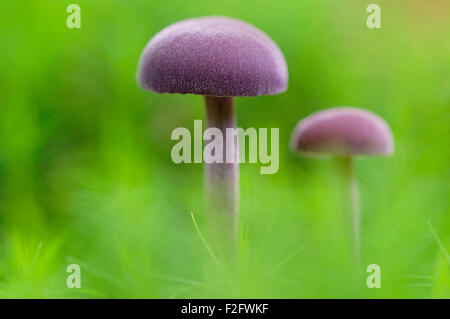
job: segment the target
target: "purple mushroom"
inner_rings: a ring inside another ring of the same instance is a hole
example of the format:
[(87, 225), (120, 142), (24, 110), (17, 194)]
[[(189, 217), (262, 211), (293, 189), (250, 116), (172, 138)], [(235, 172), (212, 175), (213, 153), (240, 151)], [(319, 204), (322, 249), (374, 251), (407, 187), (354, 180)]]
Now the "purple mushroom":
[(371, 112), (353, 107), (339, 107), (317, 112), (300, 121), (296, 127), (291, 137), (291, 149), (297, 151), (306, 156), (320, 156), (329, 155), (336, 158), (339, 175), (342, 179), (348, 192), (349, 204), (352, 215), (352, 229), (354, 240), (355, 257), (358, 263), (360, 259), (360, 231), (359, 188), (353, 170), (353, 157), (360, 156), (391, 155), (393, 151), (393, 138), (390, 128), (382, 118)]
[[(168, 26), (153, 37), (146, 46), (140, 58), (137, 77), (141, 88), (161, 93), (172, 93), (204, 95), (206, 106), (206, 128), (220, 128), (224, 137), (223, 163), (205, 163), (207, 210), (210, 218), (217, 219), (215, 223), (226, 236), (231, 239), (232, 245), (236, 242), (238, 222), (238, 155), (237, 140), (227, 141), (225, 132), (227, 128), (236, 128), (236, 122), (232, 96), (253, 96), (278, 94), (286, 90), (288, 77), (286, 63), (282, 53), (276, 44), (265, 34), (255, 27), (242, 21), (226, 17), (201, 17), (182, 21)], [(232, 163), (226, 162), (226, 157), (234, 159)], [(233, 154), (226, 154), (228, 143), (232, 146), (227, 150)]]

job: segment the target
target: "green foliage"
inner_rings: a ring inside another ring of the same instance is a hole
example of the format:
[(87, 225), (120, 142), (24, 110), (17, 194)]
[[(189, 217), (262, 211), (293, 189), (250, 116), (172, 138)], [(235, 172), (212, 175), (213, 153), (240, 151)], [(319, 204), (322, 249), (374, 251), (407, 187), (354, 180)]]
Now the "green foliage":
[[(347, 298), (450, 298), (448, 251), (450, 246), (449, 181), (450, 175), (449, 38), (448, 1), (379, 1), (383, 28), (370, 30), (365, 26), (369, 1), (350, 2), (329, 0), (311, 1), (180, 1), (77, 1), (81, 8), (82, 29), (66, 28), (66, 8), (72, 1), (10, 1), (2, 2), (0, 71), (0, 298), (57, 298), (180, 298), (184, 297)], [(279, 44), (289, 64), (289, 91), (277, 96), (235, 99), (239, 127), (280, 127), (280, 171), (274, 175), (259, 175), (259, 165), (241, 164), (239, 264), (237, 274), (231, 275), (212, 260), (198, 234), (204, 226), (203, 171), (201, 164), (172, 164), (170, 132), (177, 127), (193, 128), (193, 120), (205, 118), (201, 96), (162, 95), (140, 91), (134, 78), (139, 56), (148, 39), (166, 25), (185, 18), (208, 15), (227, 15), (246, 20), (263, 30)], [(367, 289), (365, 268), (355, 272), (337, 211), (335, 173), (329, 160), (305, 159), (288, 151), (289, 136), (298, 120), (321, 108), (350, 105), (366, 108), (384, 117), (393, 129), (396, 151), (392, 158), (359, 159), (355, 164), (362, 195), (362, 265), (380, 264), (382, 272), (382, 289)], [(66, 288), (66, 266), (72, 262), (81, 265), (82, 289)], [(205, 280), (205, 268), (213, 275)], [(198, 225), (197, 231), (190, 212)]]

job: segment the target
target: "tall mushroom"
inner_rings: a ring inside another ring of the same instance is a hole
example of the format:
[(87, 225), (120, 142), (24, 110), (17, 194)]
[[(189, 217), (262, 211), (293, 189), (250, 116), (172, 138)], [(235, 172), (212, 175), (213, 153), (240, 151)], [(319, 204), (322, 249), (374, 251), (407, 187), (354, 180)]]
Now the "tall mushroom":
[[(286, 90), (288, 77), (286, 63), (282, 53), (276, 44), (265, 34), (255, 27), (242, 21), (226, 17), (202, 17), (182, 21), (168, 26), (153, 37), (146, 46), (141, 56), (138, 68), (138, 82), (141, 88), (162, 93), (174, 93), (204, 95), (206, 106), (206, 128), (219, 128), (224, 138), (223, 163), (212, 163), (205, 157), (205, 181), (208, 218), (213, 219), (214, 231), (222, 233), (228, 243), (219, 243), (223, 239), (220, 235), (218, 246), (229, 246), (232, 251), (237, 239), (238, 219), (238, 154), (237, 141), (226, 141), (226, 128), (237, 128), (232, 97), (239, 96), (253, 96), (278, 94)], [(226, 162), (226, 158), (232, 158), (233, 162)], [(232, 153), (227, 155), (227, 151)]]
[(351, 214), (351, 220), (354, 243), (354, 253), (358, 265), (360, 260), (360, 224), (359, 191), (358, 185), (353, 170), (353, 158), (359, 156), (391, 155), (393, 151), (393, 138), (390, 128), (382, 118), (371, 112), (353, 107), (339, 107), (317, 112), (300, 121), (296, 127), (291, 137), (291, 149), (298, 151), (306, 156), (330, 155), (335, 157), (339, 175), (346, 187)]

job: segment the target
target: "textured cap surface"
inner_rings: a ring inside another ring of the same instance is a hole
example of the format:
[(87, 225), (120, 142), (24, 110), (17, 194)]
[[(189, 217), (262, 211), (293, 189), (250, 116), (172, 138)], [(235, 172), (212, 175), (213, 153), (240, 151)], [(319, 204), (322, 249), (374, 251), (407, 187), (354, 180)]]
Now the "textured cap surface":
[(389, 155), (393, 153), (393, 139), (391, 131), (389, 127), (383, 119), (374, 113), (365, 110), (349, 107), (340, 107), (317, 112), (300, 121), (295, 129), (291, 138), (291, 148), (307, 155), (329, 154), (338, 156), (355, 155)]
[(277, 94), (286, 90), (288, 77), (286, 64), (283, 54), (275, 43), (263, 32), (251, 25), (242, 21), (225, 17), (201, 17), (182, 21), (168, 26), (153, 37), (145, 48), (141, 56), (138, 68), (138, 82), (143, 89), (151, 90), (161, 93), (186, 93), (217, 96), (253, 96)]

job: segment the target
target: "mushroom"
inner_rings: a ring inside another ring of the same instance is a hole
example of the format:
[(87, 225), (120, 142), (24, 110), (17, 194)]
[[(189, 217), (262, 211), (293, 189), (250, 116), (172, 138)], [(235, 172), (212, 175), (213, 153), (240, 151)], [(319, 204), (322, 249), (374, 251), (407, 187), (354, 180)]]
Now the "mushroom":
[[(287, 67), (283, 54), (275, 43), (265, 34), (255, 27), (242, 21), (226, 17), (213, 16), (189, 19), (168, 26), (153, 37), (146, 46), (140, 58), (137, 77), (139, 85), (144, 89), (162, 93), (174, 93), (204, 95), (206, 107), (206, 128), (217, 128), (222, 132), (224, 151), (222, 155), (223, 163), (213, 162), (205, 157), (205, 182), (208, 220), (214, 219), (215, 228), (214, 232), (222, 233), (228, 240), (230, 246), (234, 246), (237, 238), (238, 222), (238, 154), (237, 139), (227, 140), (226, 128), (236, 129), (236, 121), (232, 97), (270, 95), (277, 94), (285, 91), (287, 87)], [(226, 162), (227, 157), (233, 162)]]
[(351, 216), (355, 258), (358, 264), (360, 260), (360, 223), (359, 190), (353, 169), (353, 158), (359, 156), (391, 155), (393, 151), (393, 138), (390, 128), (382, 118), (369, 111), (351, 107), (339, 107), (317, 112), (300, 121), (296, 127), (291, 137), (291, 149), (297, 151), (306, 156), (317, 156), (330, 155), (336, 158), (338, 173), (348, 193), (348, 207), (351, 211)]

